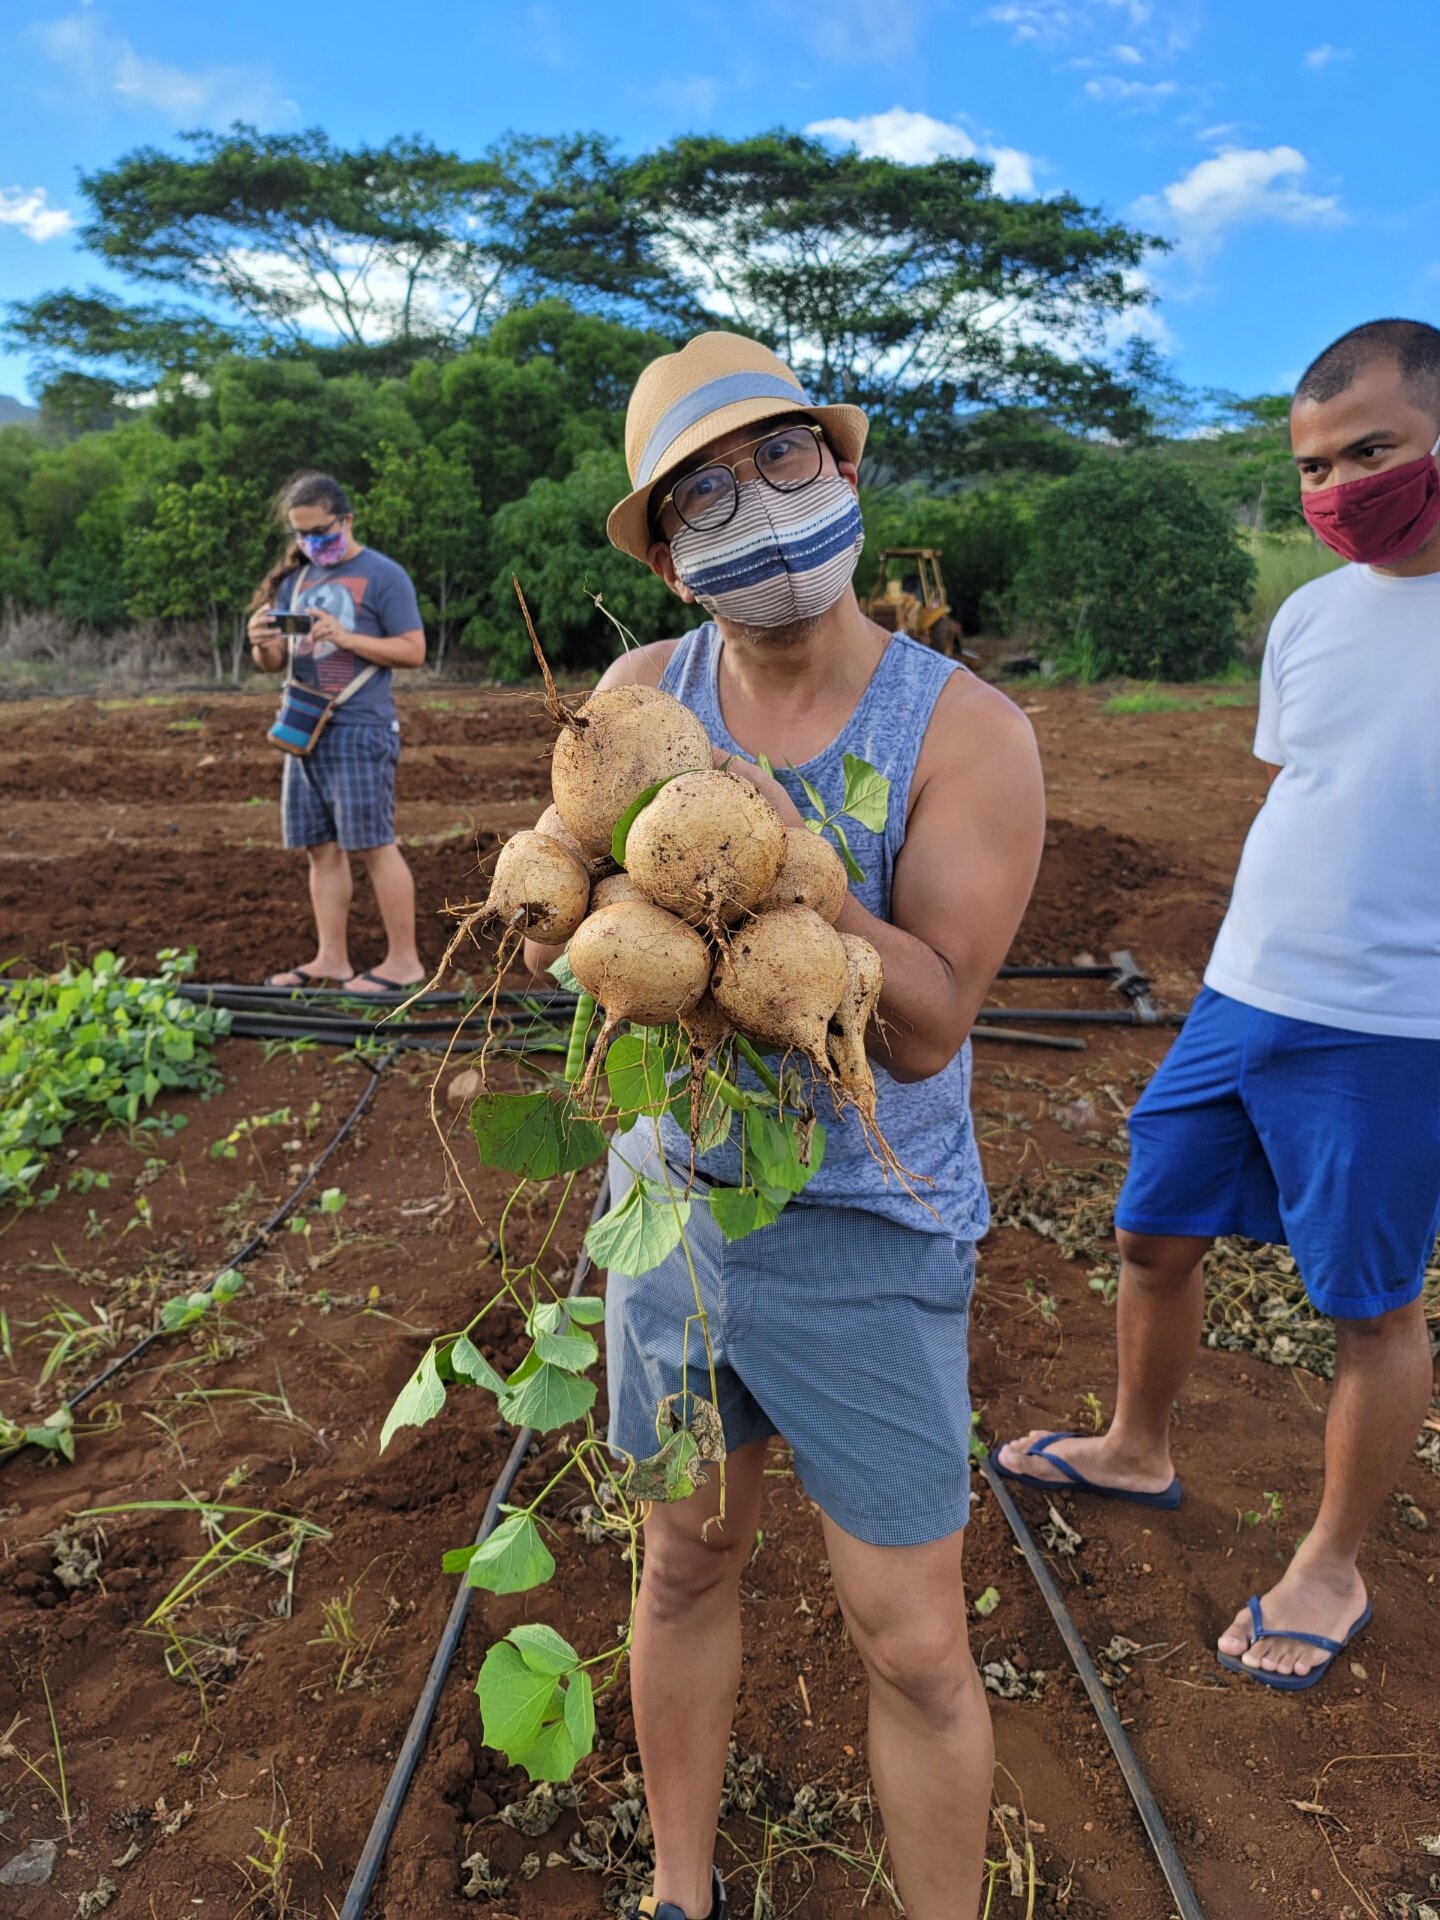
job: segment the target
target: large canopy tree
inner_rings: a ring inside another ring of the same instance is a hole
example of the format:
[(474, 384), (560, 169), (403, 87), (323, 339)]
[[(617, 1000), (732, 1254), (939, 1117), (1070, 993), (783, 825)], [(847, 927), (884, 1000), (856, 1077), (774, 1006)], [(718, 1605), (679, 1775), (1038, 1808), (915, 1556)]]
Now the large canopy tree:
[(743, 141), (686, 137), (628, 164), (598, 135), (510, 138), (472, 160), (411, 137), (347, 150), (320, 131), (268, 136), (238, 125), (225, 135), (187, 134), (178, 154), (143, 147), (81, 181), (91, 212), (82, 237), (97, 255), (143, 286), (164, 288), (175, 304), (118, 305), (99, 293), (52, 295), (10, 308), (10, 337), (38, 351), (43, 371), (128, 367), (131, 387), (154, 386), (160, 368), (188, 373), (239, 342), (260, 353), (340, 359), (344, 371), (400, 372), (418, 356), (451, 356), (516, 311), (557, 293), (594, 316), (648, 324), (674, 339), (702, 325), (733, 326), (772, 341), (822, 398), (856, 400), (875, 416), (877, 455), (904, 437), (910, 469), (1053, 462), (1055, 426), (1132, 437), (1147, 420), (1139, 399), (1153, 370), (1141, 354), (1107, 351), (1129, 314), (1149, 297), (1138, 269), (1151, 240), (1065, 195), (1028, 199), (1000, 196), (985, 163), (949, 157), (909, 166), (779, 131)]
[(513, 138), (470, 160), (411, 136), (347, 150), (320, 131), (268, 136), (239, 123), (226, 134), (187, 133), (178, 154), (144, 146), (80, 180), (90, 211), (81, 236), (92, 252), (132, 280), (165, 288), (190, 304), (125, 306), (99, 291), (54, 294), (9, 307), (8, 335), (36, 352), (41, 374), (88, 361), (130, 369), (130, 385), (154, 382), (160, 369), (185, 370), (239, 343), (280, 353), (329, 346), (379, 350), (410, 341), (421, 351), (455, 349), (510, 309), (558, 290), (582, 307), (685, 309), (684, 291), (654, 264), (646, 239), (619, 191), (620, 169), (606, 141), (594, 135)]
[(1117, 368), (1105, 345), (1117, 322), (1150, 298), (1138, 269), (1153, 240), (1066, 195), (1026, 200), (997, 195), (990, 166), (950, 156), (915, 166), (834, 149), (813, 138), (777, 132), (735, 143), (711, 137), (682, 138), (631, 166), (625, 184), (662, 261), (728, 324), (769, 339), (822, 398), (865, 405), (882, 429), (922, 435), (934, 459), (952, 460), (963, 451), (968, 417), (984, 409), (1016, 409), (1127, 437), (1144, 423), (1134, 388), (1148, 365), (1134, 353)]

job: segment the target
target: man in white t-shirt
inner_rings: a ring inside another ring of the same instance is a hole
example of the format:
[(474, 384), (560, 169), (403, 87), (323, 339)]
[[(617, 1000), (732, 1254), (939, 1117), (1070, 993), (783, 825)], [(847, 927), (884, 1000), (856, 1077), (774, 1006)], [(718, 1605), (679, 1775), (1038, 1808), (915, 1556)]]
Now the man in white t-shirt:
[(1267, 1685), (1294, 1691), (1314, 1685), (1371, 1613), (1356, 1561), (1365, 1530), (1403, 1468), (1427, 1413), (1432, 1367), (1420, 1289), (1440, 1223), (1440, 467), (1440, 330), (1418, 321), (1384, 320), (1355, 329), (1324, 351), (1299, 382), (1290, 418), (1306, 520), (1351, 564), (1302, 586), (1278, 611), (1265, 649), (1255, 753), (1268, 764), (1271, 789), (1250, 833), (1201, 993), (1179, 1038), (1131, 1116), (1132, 1166), (1116, 1212), (1122, 1262), (1118, 1309), (1119, 1383), (1113, 1424), (1099, 1437), (1031, 1433), (999, 1450), (1000, 1470), (1029, 1486), (1072, 1487), (1154, 1507), (1180, 1504), (1169, 1448), (1170, 1407), (1193, 1362), (1203, 1319), (1202, 1256), (1218, 1234), (1289, 1243), (1314, 1306), (1335, 1319), (1336, 1367), (1326, 1426), (1324, 1490), (1317, 1517), (1278, 1583), (1245, 1605), (1218, 1641), (1221, 1663)]

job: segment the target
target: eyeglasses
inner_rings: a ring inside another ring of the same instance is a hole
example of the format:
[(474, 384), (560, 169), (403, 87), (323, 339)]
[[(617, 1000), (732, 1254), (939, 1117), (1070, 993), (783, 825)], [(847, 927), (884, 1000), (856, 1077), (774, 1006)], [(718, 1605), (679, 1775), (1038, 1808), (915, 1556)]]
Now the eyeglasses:
[[(824, 432), (819, 425), (794, 426), (761, 437), (736, 450), (739, 455), (751, 457), (758, 478), (778, 492), (792, 493), (807, 487), (820, 477), (823, 465)], [(714, 461), (678, 480), (656, 508), (656, 523), (667, 506), (673, 506), (682, 524), (694, 531), (709, 531), (729, 523), (738, 510), (739, 490), (736, 468), (745, 463), (744, 457), (732, 464)]]
[(296, 528), (292, 522), (291, 531), (297, 540), (330, 538), (341, 529), (344, 523), (343, 519), (334, 520), (328, 527)]

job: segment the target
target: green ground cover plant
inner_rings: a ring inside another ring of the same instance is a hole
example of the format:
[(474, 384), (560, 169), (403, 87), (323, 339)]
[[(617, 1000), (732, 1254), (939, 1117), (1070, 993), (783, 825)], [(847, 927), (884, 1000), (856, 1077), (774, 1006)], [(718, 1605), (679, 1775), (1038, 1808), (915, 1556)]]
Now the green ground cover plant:
[(212, 1044), (229, 1029), (229, 1014), (183, 1000), (175, 990), (195, 962), (174, 949), (161, 952), (154, 977), (128, 975), (124, 961), (106, 951), (85, 967), (67, 966), (54, 976), (6, 979), (0, 989), (0, 1081), (7, 1093), (0, 1115), (0, 1206), (47, 1202), (60, 1189), (42, 1184), (49, 1157), (69, 1128), (80, 1123), (136, 1125), (162, 1095), (213, 1086)]

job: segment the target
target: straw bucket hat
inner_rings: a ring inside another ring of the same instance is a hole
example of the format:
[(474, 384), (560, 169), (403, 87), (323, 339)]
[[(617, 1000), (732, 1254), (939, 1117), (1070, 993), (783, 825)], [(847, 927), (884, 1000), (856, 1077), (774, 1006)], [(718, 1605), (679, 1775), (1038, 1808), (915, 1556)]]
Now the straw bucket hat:
[(838, 458), (858, 463), (869, 425), (862, 409), (852, 405), (814, 406), (791, 368), (768, 348), (744, 336), (724, 331), (697, 335), (679, 351), (653, 360), (640, 375), (630, 399), (626, 422), (626, 455), (633, 491), (612, 510), (606, 524), (611, 543), (643, 562), (653, 539), (647, 505), (655, 485), (717, 437), (790, 411), (808, 414), (823, 426)]

